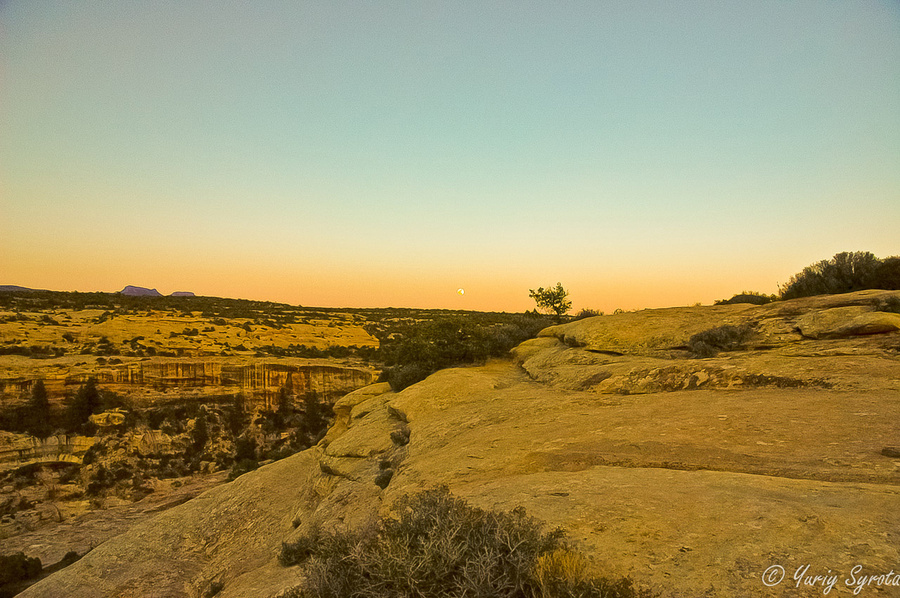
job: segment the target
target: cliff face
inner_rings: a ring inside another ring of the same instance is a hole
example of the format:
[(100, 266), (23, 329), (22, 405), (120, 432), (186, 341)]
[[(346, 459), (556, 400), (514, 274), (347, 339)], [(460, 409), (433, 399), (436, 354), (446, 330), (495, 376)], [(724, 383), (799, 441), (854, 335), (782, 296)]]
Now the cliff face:
[[(221, 359), (195, 360), (167, 359), (163, 358), (46, 378), (45, 384), (51, 397), (56, 400), (73, 393), (91, 377), (95, 377), (101, 387), (128, 397), (138, 406), (144, 407), (181, 399), (186, 396), (192, 399), (242, 393), (253, 405), (268, 408), (275, 405), (280, 388), (285, 387), (300, 397), (309, 392), (315, 392), (325, 401), (332, 402), (344, 394), (373, 382), (377, 374), (375, 370), (331, 364), (323, 361), (284, 360), (284, 363), (235, 361)], [(26, 378), (0, 380), (0, 400), (7, 405), (22, 404), (35, 380)]]
[[(102, 544), (76, 563), (25, 591), (21, 596), (165, 596), (274, 597), (299, 583), (303, 566), (281, 567), (276, 560), (281, 543), (311, 537), (316, 529), (353, 529), (388, 511), (399, 496), (442, 484), (477, 507), (506, 511), (520, 505), (550, 526), (559, 526), (610, 575), (626, 575), (664, 597), (689, 596), (726, 597), (807, 595), (792, 580), (794, 572), (809, 563), (809, 575), (836, 574), (841, 588), (852, 575), (886, 575), (900, 563), (900, 465), (889, 448), (900, 440), (900, 340), (893, 318), (871, 310), (872, 292), (799, 300), (773, 305), (657, 310), (589, 319), (546, 330), (541, 338), (521, 344), (514, 359), (472, 368), (443, 370), (395, 395), (383, 385), (368, 386), (337, 401), (334, 427), (316, 447), (243, 476)], [(694, 334), (725, 324), (748, 326), (752, 333), (741, 346), (701, 360), (685, 349)], [(771, 566), (782, 566), (788, 575), (780, 585), (765, 585), (763, 575)], [(878, 331), (852, 323), (864, 315), (882, 321)], [(896, 597), (898, 586), (863, 590)]]

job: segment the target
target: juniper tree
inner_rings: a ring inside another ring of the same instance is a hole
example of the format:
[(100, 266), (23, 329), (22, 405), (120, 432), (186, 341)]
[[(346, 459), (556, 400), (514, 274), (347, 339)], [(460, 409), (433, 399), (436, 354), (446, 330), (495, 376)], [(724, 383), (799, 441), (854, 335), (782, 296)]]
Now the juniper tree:
[(31, 399), (28, 406), (27, 417), (27, 432), (36, 437), (43, 439), (49, 436), (52, 430), (50, 422), (50, 406), (45, 385), (42, 379), (38, 379), (33, 386)]
[(538, 309), (547, 312), (554, 312), (557, 321), (561, 321), (563, 315), (571, 309), (572, 305), (571, 301), (567, 301), (568, 292), (562, 286), (558, 281), (556, 287), (544, 289), (543, 287), (529, 290), (529, 296), (535, 300)]

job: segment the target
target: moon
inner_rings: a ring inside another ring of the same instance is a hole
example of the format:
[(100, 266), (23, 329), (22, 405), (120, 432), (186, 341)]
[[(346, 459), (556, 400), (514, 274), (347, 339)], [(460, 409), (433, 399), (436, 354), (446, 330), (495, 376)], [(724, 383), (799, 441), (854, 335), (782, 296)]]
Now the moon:
[(463, 288), (459, 288), (457, 291), (457, 293), (461, 296), (465, 294), (465, 290)]

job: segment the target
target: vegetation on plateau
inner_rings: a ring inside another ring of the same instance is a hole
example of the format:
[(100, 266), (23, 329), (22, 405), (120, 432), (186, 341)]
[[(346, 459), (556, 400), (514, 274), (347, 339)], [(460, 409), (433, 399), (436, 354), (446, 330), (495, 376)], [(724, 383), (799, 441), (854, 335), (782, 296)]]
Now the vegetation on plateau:
[(780, 286), (778, 295), (772, 295), (751, 291), (747, 291), (734, 295), (731, 299), (714, 301), (716, 305), (743, 303), (761, 305), (778, 300), (786, 300), (826, 294), (839, 294), (868, 289), (900, 290), (900, 256), (896, 256), (880, 259), (868, 251), (840, 252), (828, 260), (822, 260), (808, 266), (798, 273), (792, 276), (786, 284)]
[(779, 298), (775, 295), (768, 295), (753, 291), (743, 291), (743, 292), (735, 295), (731, 298), (727, 300), (716, 300), (715, 305), (721, 305), (738, 304), (743, 303), (757, 305), (764, 305), (777, 300)]
[(502, 598), (632, 598), (651, 594), (638, 592), (627, 578), (609, 579), (598, 575), (590, 561), (566, 541), (562, 529), (544, 533), (540, 524), (520, 507), (508, 513), (486, 511), (470, 506), (463, 500), (450, 494), (446, 486), (399, 498), (393, 507), (396, 518), (388, 516), (358, 533), (337, 533), (315, 528), (295, 542), (283, 544), (279, 558), (283, 566), (303, 565), (304, 581), (285, 595), (294, 598), (344, 598), (350, 596), (370, 598), (455, 597), (480, 596)]
[(430, 321), (413, 323), (406, 327), (396, 330), (382, 340), (380, 350), (385, 365), (382, 376), (396, 392), (423, 379), (437, 370), (464, 364), (482, 363), (489, 358), (503, 356), (512, 348), (552, 323), (540, 315), (491, 314), (472, 314), (466, 317), (454, 316), (439, 318)]
[(859, 251), (838, 253), (830, 260), (823, 260), (808, 266), (792, 277), (780, 290), (781, 299), (788, 299), (825, 294), (836, 294), (868, 289), (900, 290), (900, 256), (879, 259), (870, 252)]

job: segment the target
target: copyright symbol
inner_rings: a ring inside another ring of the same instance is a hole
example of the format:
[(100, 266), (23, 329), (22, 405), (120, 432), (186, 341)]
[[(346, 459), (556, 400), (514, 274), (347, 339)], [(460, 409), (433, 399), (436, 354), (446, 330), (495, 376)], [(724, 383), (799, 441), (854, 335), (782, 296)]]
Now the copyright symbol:
[(763, 584), (769, 587), (778, 585), (783, 579), (785, 575), (785, 571), (783, 567), (779, 565), (772, 565), (763, 572), (762, 579)]

